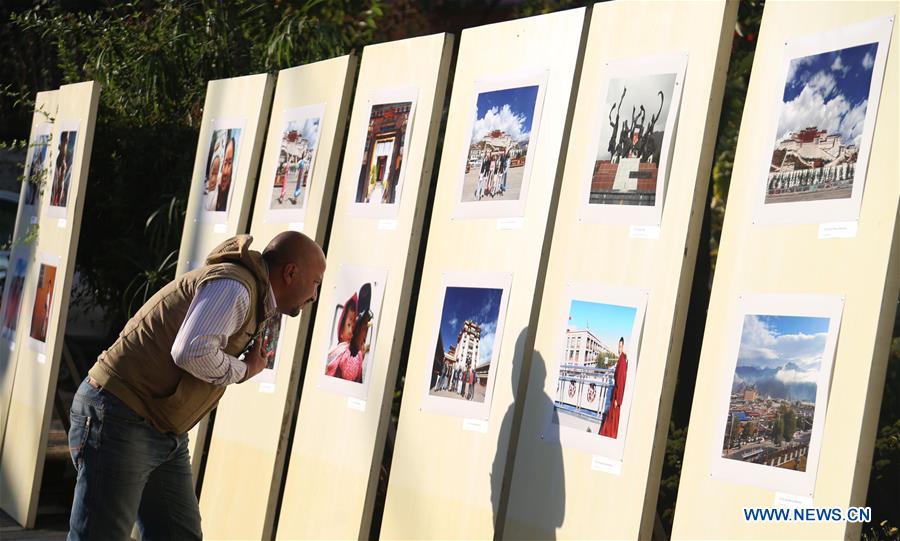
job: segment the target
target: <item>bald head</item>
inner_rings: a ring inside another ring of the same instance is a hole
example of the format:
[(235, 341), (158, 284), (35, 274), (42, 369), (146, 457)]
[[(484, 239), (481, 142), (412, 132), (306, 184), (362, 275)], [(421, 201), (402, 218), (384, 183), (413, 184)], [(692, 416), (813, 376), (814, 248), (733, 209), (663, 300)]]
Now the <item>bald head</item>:
[(275, 236), (263, 251), (262, 255), (268, 267), (270, 281), (276, 301), (277, 311), (292, 316), (298, 315), (303, 306), (316, 300), (318, 289), (321, 284), (326, 265), (325, 256), (320, 246), (309, 237), (299, 232), (285, 231)]

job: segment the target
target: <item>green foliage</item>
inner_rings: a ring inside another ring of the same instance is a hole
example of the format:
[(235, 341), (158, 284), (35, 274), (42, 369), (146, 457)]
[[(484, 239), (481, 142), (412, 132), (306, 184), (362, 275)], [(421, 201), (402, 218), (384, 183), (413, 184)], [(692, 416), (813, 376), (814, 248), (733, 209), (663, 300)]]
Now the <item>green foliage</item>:
[(879, 429), (874, 446), (874, 452), (866, 504), (872, 507), (872, 522), (864, 526), (862, 538), (867, 539), (900, 539), (900, 506), (896, 505), (898, 480), (900, 480), (900, 414), (900, 395), (897, 391), (900, 387), (900, 304), (898, 304), (892, 343), (879, 419)]
[(762, 17), (764, 0), (742, 0), (739, 6), (728, 72), (726, 78), (721, 114), (715, 149), (712, 173), (712, 194), (710, 204), (711, 219), (710, 223), (711, 229), (709, 250), (712, 270), (715, 271), (715, 266), (734, 161), (734, 157), (754, 55), (757, 37)]
[(782, 414), (783, 424), (783, 437), (785, 441), (790, 441), (797, 429), (797, 418), (795, 412), (790, 408), (785, 408)]
[(669, 430), (663, 467), (663, 473), (660, 483), (659, 494), (657, 502), (657, 511), (666, 531), (670, 531), (673, 522), (680, 475), (684, 453), (687, 434), (687, 427), (677, 427), (673, 421), (669, 426)]
[[(83, 287), (74, 293), (77, 301), (97, 302), (106, 310), (113, 331), (150, 295), (174, 276), (206, 87), (210, 80), (280, 69), (345, 54), (373, 40), (381, 0), (301, 0), (268, 2), (260, 0), (202, 1), (97, 2), (62, 4), (38, 2), (29, 9), (12, 13), (8, 27), (18, 34), (20, 43), (38, 43), (50, 51), (62, 84), (95, 79), (102, 87), (77, 264)], [(29, 95), (30, 89), (19, 88), (19, 95)]]
[(783, 417), (779, 415), (774, 422), (772, 430), (773, 438), (775, 445), (780, 445), (783, 440), (785, 425)]

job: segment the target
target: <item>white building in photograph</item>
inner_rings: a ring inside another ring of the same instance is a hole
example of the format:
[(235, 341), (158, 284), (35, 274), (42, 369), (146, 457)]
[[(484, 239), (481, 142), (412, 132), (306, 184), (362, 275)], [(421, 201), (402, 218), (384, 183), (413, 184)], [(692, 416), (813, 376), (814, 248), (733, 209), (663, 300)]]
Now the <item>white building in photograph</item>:
[(470, 320), (466, 320), (458, 334), (458, 339), (455, 351), (456, 368), (463, 370), (474, 367), (479, 359), (480, 347), (481, 330), (480, 326)]
[(598, 358), (604, 355), (613, 355), (612, 350), (602, 343), (599, 338), (587, 329), (568, 328), (566, 332), (566, 347), (565, 351), (564, 364), (588, 366), (593, 366), (597, 365)]

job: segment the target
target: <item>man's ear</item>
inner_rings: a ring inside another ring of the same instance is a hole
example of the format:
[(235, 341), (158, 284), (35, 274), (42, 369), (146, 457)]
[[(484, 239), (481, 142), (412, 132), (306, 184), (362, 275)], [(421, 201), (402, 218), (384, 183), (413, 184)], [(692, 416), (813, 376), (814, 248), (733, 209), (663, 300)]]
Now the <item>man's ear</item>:
[(284, 265), (282, 272), (282, 276), (285, 284), (292, 284), (294, 280), (298, 279), (299, 269), (296, 264), (292, 263), (288, 263)]

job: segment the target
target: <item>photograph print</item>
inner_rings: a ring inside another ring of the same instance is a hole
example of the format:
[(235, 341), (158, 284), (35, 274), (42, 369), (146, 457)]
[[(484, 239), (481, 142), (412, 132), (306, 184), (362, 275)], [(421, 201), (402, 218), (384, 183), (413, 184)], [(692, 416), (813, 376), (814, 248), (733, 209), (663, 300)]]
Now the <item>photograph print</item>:
[(26, 167), (23, 199), (24, 205), (31, 206), (38, 206), (40, 203), (40, 197), (43, 186), (48, 179), (48, 170), (47, 155), (50, 144), (51, 135), (48, 133), (42, 133), (37, 135), (30, 148), (30, 158)]
[(606, 438), (616, 439), (624, 436), (627, 420), (622, 417), (626, 386), (633, 384), (631, 380), (636, 369), (635, 346), (632, 334), (638, 309), (634, 307), (572, 299), (565, 331), (565, 347), (558, 371), (558, 380), (554, 404), (561, 427)]
[(735, 483), (757, 486), (791, 494), (810, 496), (814, 490), (822, 441), (836, 346), (844, 300), (842, 296), (811, 294), (754, 294), (738, 297), (738, 311), (731, 321), (723, 368), (718, 383), (718, 399), (709, 406), (715, 410), (716, 424), (709, 450), (712, 454), (711, 473), (713, 477)]
[(589, 204), (653, 206), (657, 203), (658, 188), (662, 187), (666, 171), (662, 170), (668, 150), (663, 143), (670, 143), (671, 137), (665, 137), (667, 131), (673, 128), (675, 114), (669, 115), (677, 110), (680, 92), (676, 92), (677, 73), (673, 72), (615, 78), (609, 79), (605, 101), (601, 108), (603, 113), (598, 147), (592, 169), (589, 198)]
[(433, 360), (428, 395), (455, 400), (484, 403), (491, 383), (491, 363), (493, 359), (499, 320), (504, 289), (496, 288), (450, 286), (446, 288)]
[(726, 459), (803, 472), (807, 470), (807, 462), (814, 417), (817, 411), (817, 389), (830, 320), (824, 317), (745, 315), (738, 357), (732, 383), (721, 455)]
[(203, 189), (202, 210), (207, 213), (219, 213), (223, 216), (227, 216), (232, 192), (233, 178), (237, 168), (237, 160), (239, 156), (242, 128), (227, 128), (225, 129), (213, 129), (210, 138), (203, 178)]
[(387, 273), (386, 269), (381, 269), (347, 266), (341, 266), (332, 292), (333, 306), (329, 331), (328, 346), (324, 361), (324, 376), (321, 380), (324, 387), (360, 398), (365, 398), (364, 391), (370, 381), (373, 361), (375, 357), (376, 340), (381, 312)]
[(33, 340), (42, 343), (46, 343), (51, 308), (54, 290), (57, 267), (42, 263), (39, 269), (38, 279), (34, 302), (32, 309), (30, 336)]
[(411, 127), (410, 123), (415, 103), (411, 100), (386, 103), (375, 103), (371, 105), (356, 192), (355, 203), (370, 205), (389, 205), (397, 203), (402, 187), (402, 174), (408, 141), (408, 131)]
[(551, 375), (547, 379), (545, 392), (552, 397), (552, 408), (547, 409), (548, 418), (542, 437), (550, 441), (558, 440), (562, 447), (578, 449), (614, 461), (621, 461), (628, 430), (631, 406), (636, 387), (641, 337), (648, 290), (590, 284), (569, 284), (565, 293), (566, 302), (560, 305), (560, 318), (555, 337), (557, 352)]
[(320, 135), (324, 106), (313, 106), (287, 112), (281, 135), (279, 152), (272, 187), (272, 191), (269, 203), (269, 209), (275, 211), (302, 211), (306, 206), (317, 147)]
[(278, 352), (278, 347), (280, 342), (283, 320), (283, 316), (276, 315), (268, 319), (263, 330), (261, 338), (262, 339), (261, 350), (266, 361), (265, 370), (275, 370), (277, 366)]
[(283, 332), (286, 316), (276, 315), (266, 320), (257, 340), (260, 341), (261, 352), (266, 361), (264, 368), (260, 373), (253, 377), (253, 381), (260, 383), (260, 388), (261, 392), (272, 392), (276, 379), (278, 367), (280, 360), (283, 341)]
[(461, 202), (496, 201), (517, 201), (522, 195), (523, 187), (540, 86), (536, 85), (512, 87), (478, 93), (475, 103), (474, 120), (468, 145)]
[(8, 277), (7, 294), (3, 308), (2, 328), (0, 328), (0, 332), (5, 339), (13, 340), (15, 336), (24, 286), (26, 272), (28, 267), (27, 261), (22, 258), (17, 258), (10, 270), (12, 270), (12, 275)]
[(765, 203), (771, 204), (851, 198), (854, 182), (863, 181), (865, 172), (857, 167), (872, 86), (873, 70), (879, 43), (874, 42), (791, 59), (782, 97), (776, 136), (770, 157), (771, 161), (766, 182)]
[(55, 163), (52, 175), (52, 180), (50, 194), (50, 206), (63, 208), (67, 207), (77, 138), (78, 132), (75, 130), (60, 130)]

